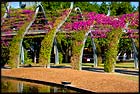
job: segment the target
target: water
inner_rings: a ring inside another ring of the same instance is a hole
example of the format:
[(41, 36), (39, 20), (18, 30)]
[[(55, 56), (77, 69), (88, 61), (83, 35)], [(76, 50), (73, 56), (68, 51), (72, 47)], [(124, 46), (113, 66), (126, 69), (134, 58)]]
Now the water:
[(79, 93), (76, 91), (65, 88), (53, 86), (39, 84), (27, 82), (24, 81), (14, 80), (7, 78), (2, 78), (1, 81), (1, 92), (4, 93), (59, 93), (57, 92), (66, 93)]

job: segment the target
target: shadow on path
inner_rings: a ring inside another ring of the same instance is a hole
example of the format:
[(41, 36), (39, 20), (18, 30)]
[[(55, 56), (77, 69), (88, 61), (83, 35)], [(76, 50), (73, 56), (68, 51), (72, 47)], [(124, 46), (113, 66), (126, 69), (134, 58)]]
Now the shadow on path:
[(1, 66), (1, 69), (11, 69), (11, 68), (6, 66), (5, 68), (5, 66)]
[[(118, 73), (130, 75), (139, 76), (139, 70), (131, 70), (119, 69), (115, 69), (115, 72)], [(82, 70), (92, 71), (95, 72), (99, 72), (104, 73), (104, 69), (102, 68), (93, 68), (85, 67), (87, 68), (83, 67)]]
[(132, 70), (134, 71), (130, 70), (119, 69), (115, 69), (115, 72), (125, 74), (130, 75), (139, 76), (139, 71), (137, 70)]
[(72, 68), (69, 66), (51, 66), (51, 68)]

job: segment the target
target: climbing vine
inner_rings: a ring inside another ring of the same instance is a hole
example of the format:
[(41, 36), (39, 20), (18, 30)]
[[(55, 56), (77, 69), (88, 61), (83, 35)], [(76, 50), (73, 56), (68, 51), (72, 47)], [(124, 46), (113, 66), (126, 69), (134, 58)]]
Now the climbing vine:
[(63, 55), (60, 51), (59, 53), (59, 64), (62, 64), (63, 59)]
[(72, 33), (63, 33), (59, 32), (61, 33), (57, 33), (57, 38), (56, 36), (57, 42), (57, 46), (60, 54), (59, 59), (62, 60), (63, 60), (63, 56), (64, 57), (64, 61), (62, 61), (66, 63), (70, 62), (69, 59), (70, 61), (71, 54), (72, 42), (72, 38), (73, 38), (71, 34)]
[(30, 21), (29, 21), (25, 23), (19, 30), (16, 36), (15, 35), (10, 43), (9, 50), (10, 51), (9, 54), (9, 58), (8, 63), (11, 68), (14, 68), (18, 66), (18, 61), (19, 63), (18, 59), (20, 51), (21, 50), (17, 50), (20, 48), (20, 44), (21, 40), (23, 37), (22, 36), (25, 31), (26, 27), (29, 25)]
[(48, 33), (49, 35), (50, 36), (46, 35), (41, 43), (40, 57), (39, 62), (42, 66), (43, 64), (45, 68), (47, 63), (48, 65), (50, 62), (50, 57), (53, 43), (53, 37), (55, 32), (55, 28), (54, 28)]
[(107, 37), (108, 43), (106, 46), (105, 53), (104, 70), (106, 72), (114, 72), (114, 68), (115, 64), (118, 51), (118, 45), (120, 38), (122, 34), (122, 31), (119, 27), (118, 29), (113, 29), (110, 33), (109, 31)]
[(1, 66), (4, 66), (7, 62), (9, 59), (9, 47), (5, 45), (1, 45)]
[(40, 54), (39, 59), (40, 57), (39, 62), (39, 63), (45, 67), (47, 66), (48, 68), (50, 65), (50, 61), (51, 53), (53, 45), (54, 40), (56, 33), (57, 28), (58, 30), (58, 25), (60, 25), (60, 24), (64, 19), (67, 15), (63, 15), (63, 16), (57, 18), (55, 21), (53, 26), (55, 26), (47, 33), (49, 34), (46, 34), (42, 42), (41, 43), (41, 47)]
[(81, 52), (83, 45), (84, 47), (83, 42), (85, 34), (85, 31), (78, 31), (80, 32), (75, 32), (73, 35), (74, 40), (73, 41), (72, 50), (72, 54), (71, 61), (72, 69), (80, 70), (81, 66), (81, 61), (80, 60), (81, 56), (80, 58), (81, 54)]
[(63, 56), (62, 47), (61, 40), (65, 38), (65, 35), (58, 33), (57, 34), (56, 38), (57, 40), (57, 46), (59, 53), (59, 64), (61, 64), (63, 60)]

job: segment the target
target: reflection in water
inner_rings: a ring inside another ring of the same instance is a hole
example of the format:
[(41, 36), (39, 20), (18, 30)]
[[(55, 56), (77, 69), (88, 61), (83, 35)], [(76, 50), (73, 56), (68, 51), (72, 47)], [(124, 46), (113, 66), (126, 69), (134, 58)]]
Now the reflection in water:
[(55, 93), (59, 92), (66, 93), (70, 92), (71, 93), (76, 93), (76, 91), (70, 90), (65, 88), (52, 86), (39, 84), (27, 82), (15, 80), (8, 79), (6, 78), (2, 78), (1, 81), (1, 87), (2, 93), (10, 93), (8, 92), (12, 93), (10, 92), (14, 93), (12, 92), (19, 93), (44, 93), (42, 92), (51, 93)]

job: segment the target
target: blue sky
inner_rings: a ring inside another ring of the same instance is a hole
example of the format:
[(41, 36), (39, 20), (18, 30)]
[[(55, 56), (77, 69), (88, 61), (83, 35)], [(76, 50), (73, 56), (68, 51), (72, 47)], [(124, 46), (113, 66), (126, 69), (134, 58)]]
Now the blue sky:
[[(11, 6), (11, 7), (18, 8), (19, 8), (19, 2), (10, 2), (12, 3)], [(139, 6), (139, 2), (131, 2), (132, 6), (138, 7)], [(103, 2), (98, 2), (98, 4), (101, 4)]]
[[(139, 2), (131, 2), (131, 5), (137, 7), (139, 6)], [(103, 2), (98, 2), (98, 4), (101, 4)], [(108, 2), (107, 1), (107, 3), (108, 3)]]

